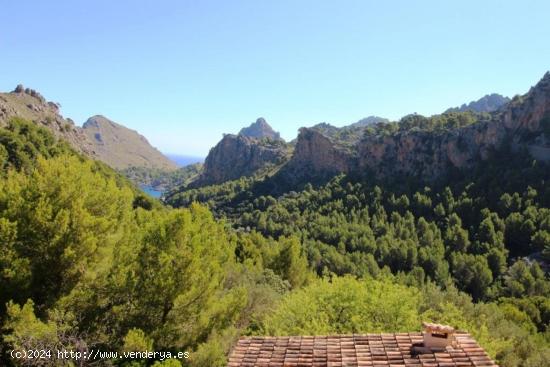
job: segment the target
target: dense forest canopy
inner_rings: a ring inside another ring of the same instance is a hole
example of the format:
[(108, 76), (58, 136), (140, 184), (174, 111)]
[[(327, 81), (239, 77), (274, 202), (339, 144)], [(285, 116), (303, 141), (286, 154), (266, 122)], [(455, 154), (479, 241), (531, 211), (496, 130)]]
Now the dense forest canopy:
[[(2, 327), (2, 364), (19, 366), (23, 361), (9, 359), (7, 350), (33, 348), (121, 351), (189, 351), (189, 359), (153, 362), (149, 360), (115, 361), (119, 366), (224, 366), (227, 353), (239, 335), (272, 335), (417, 331), (422, 321), (444, 322), (471, 332), (488, 353), (503, 366), (544, 366), (550, 358), (550, 282), (538, 260), (550, 257), (550, 169), (524, 153), (501, 152), (474, 170), (433, 185), (409, 181), (383, 182), (340, 175), (321, 185), (304, 184), (304, 188), (275, 196), (260, 179), (249, 177), (213, 186), (185, 190), (167, 198), (173, 209), (140, 193), (129, 181), (104, 165), (81, 156), (46, 131), (29, 122), (14, 119), (0, 131), (0, 320)], [(62, 365), (62, 360), (51, 360), (51, 365)]]

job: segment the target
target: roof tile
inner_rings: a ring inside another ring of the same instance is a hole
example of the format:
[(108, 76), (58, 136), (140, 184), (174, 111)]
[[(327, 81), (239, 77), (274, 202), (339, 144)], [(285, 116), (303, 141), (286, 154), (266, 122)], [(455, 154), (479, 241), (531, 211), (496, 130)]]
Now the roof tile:
[(413, 344), (422, 342), (422, 333), (372, 334), (334, 335), (326, 336), (256, 337), (241, 338), (229, 358), (228, 367), (385, 367), (492, 367), (496, 365), (486, 353), (468, 333), (455, 332), (456, 345), (433, 353), (412, 355), (411, 348)]

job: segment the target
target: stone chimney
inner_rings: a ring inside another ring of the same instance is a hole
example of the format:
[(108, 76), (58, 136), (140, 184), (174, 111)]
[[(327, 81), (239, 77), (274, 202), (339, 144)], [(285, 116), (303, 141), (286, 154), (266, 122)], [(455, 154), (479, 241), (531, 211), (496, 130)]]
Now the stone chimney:
[(414, 343), (411, 348), (411, 355), (416, 356), (423, 354), (431, 354), (439, 352), (445, 352), (448, 346), (456, 347), (456, 343), (454, 335), (455, 331), (453, 327), (445, 325), (423, 322), (423, 343)]
[(450, 326), (438, 324), (423, 322), (423, 346), (427, 348), (445, 348), (454, 344), (455, 339), (454, 335), (455, 329)]

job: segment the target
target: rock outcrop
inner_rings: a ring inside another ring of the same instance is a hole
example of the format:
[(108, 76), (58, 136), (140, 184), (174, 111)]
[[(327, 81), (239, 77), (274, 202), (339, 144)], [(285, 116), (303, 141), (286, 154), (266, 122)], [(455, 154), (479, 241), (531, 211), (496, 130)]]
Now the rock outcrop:
[(355, 164), (356, 158), (355, 154), (346, 147), (339, 144), (330, 136), (323, 134), (323, 130), (317, 127), (309, 128), (301, 128), (295, 145), (294, 152), (291, 159), (279, 173), (285, 176), (285, 180), (291, 183), (314, 179), (317, 177), (328, 177), (340, 173), (348, 173), (355, 168)]
[(52, 131), (55, 136), (69, 142), (74, 149), (92, 158), (97, 158), (93, 145), (79, 127), (75, 125), (71, 119), (65, 118), (59, 113), (59, 105), (55, 103), (46, 101), (44, 97), (34, 90), (18, 85), (15, 90), (9, 93), (0, 93), (0, 126), (5, 126), (10, 118), (17, 117), (29, 120)]
[(88, 119), (83, 125), (82, 129), (93, 145), (98, 158), (114, 168), (121, 169), (132, 167), (136, 167), (157, 168), (169, 170), (175, 170), (178, 166), (166, 157), (149, 143), (146, 138), (137, 132), (117, 123), (116, 123), (101, 115), (96, 115)]
[(288, 158), (288, 147), (282, 140), (258, 139), (242, 135), (237, 135), (227, 134), (223, 138), (215, 147), (211, 149), (205, 161), (203, 171), (199, 178), (189, 187), (194, 187), (219, 183), (245, 176), (250, 176), (262, 169), (284, 163)]
[(275, 140), (282, 140), (279, 133), (274, 131), (271, 126), (267, 123), (265, 119), (260, 117), (253, 123), (249, 126), (240, 130), (239, 135), (258, 139), (267, 138)]

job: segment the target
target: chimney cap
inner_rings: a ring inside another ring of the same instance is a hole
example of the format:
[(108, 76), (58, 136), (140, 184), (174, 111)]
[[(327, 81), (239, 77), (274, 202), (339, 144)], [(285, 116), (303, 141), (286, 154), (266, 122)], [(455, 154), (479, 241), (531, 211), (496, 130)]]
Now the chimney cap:
[(453, 327), (446, 325), (439, 324), (426, 322), (422, 322), (424, 323), (422, 324), (424, 328), (427, 332), (440, 333), (444, 333), (453, 334), (455, 330)]

